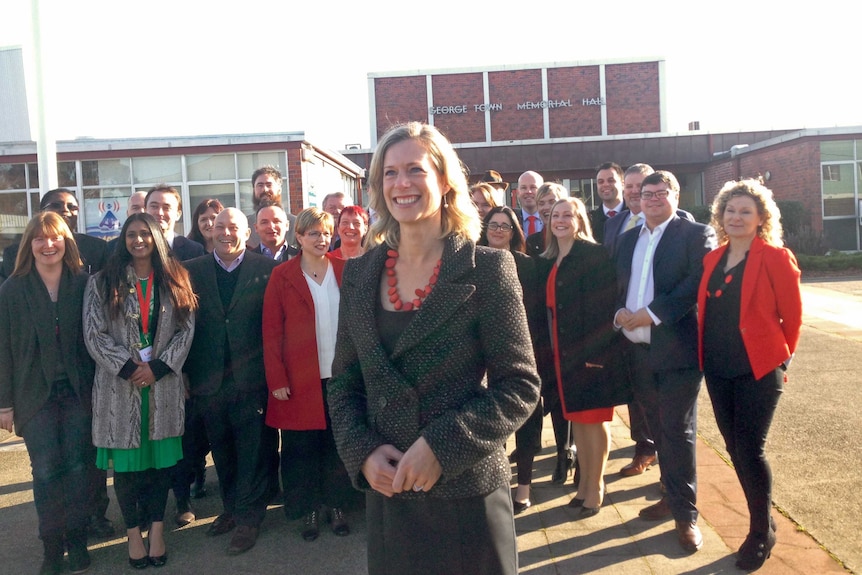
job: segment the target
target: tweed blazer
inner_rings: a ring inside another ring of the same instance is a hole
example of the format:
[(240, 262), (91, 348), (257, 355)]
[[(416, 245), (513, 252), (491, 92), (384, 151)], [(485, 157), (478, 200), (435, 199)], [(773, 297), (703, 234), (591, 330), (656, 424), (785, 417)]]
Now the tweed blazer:
[[(134, 272), (128, 267), (129, 295), (125, 298), (122, 316), (112, 318), (96, 284), (100, 274), (90, 278), (86, 290), (83, 309), (85, 343), (90, 354), (96, 362), (96, 373), (93, 385), (93, 444), (97, 447), (120, 449), (132, 449), (140, 446), (141, 428), (141, 390), (118, 375), (130, 360), (139, 358), (140, 340), (139, 321), (141, 310), (134, 288)], [(153, 358), (160, 360), (171, 370), (146, 389), (150, 394), (150, 406), (149, 437), (156, 440), (183, 435), (184, 429), (184, 386), (181, 372), (194, 336), (194, 314), (190, 314), (185, 322), (180, 323), (174, 313), (168, 291), (160, 287), (157, 325), (153, 345)]]
[(399, 498), (431, 497), (450, 498), (483, 495), (510, 483), (511, 470), (504, 449), (506, 440), (534, 410), (539, 398), (539, 383), (520, 286), (512, 256), (508, 251), (476, 246), (470, 241), (452, 235), (446, 239), (438, 281), (398, 341), (390, 357), (382, 347), (377, 326), (381, 280), (388, 251), (385, 244), (346, 262), (342, 285), (338, 337), (332, 377), (328, 386), (328, 402), (337, 449), (356, 488), (371, 489), (360, 469), (369, 455), (380, 445), (389, 444), (404, 452), (421, 436), (426, 440), (442, 467), (441, 480), (428, 492), (395, 494)]
[(55, 346), (56, 338), (54, 309), (47, 290), (38, 274), (34, 271), (27, 275), (10, 277), (0, 288), (0, 408), (14, 407), (14, 431), (20, 436), (27, 423), (44, 405), (51, 393), (53, 369), (57, 362), (62, 364), (70, 383), (84, 405), (89, 407), (94, 370), (94, 365), (85, 348), (81, 321), (84, 290), (87, 282), (86, 273), (74, 274), (65, 270), (60, 281), (57, 310), (59, 322), (60, 347)]

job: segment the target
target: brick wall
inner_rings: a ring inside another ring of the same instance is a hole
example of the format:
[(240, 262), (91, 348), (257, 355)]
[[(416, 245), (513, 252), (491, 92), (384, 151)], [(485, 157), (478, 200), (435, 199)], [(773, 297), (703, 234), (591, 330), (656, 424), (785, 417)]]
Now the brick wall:
[(606, 98), (609, 135), (659, 132), (661, 128), (661, 109), (659, 75), (657, 62), (606, 65), (605, 70)]
[(535, 139), (544, 139), (543, 109), (517, 110), (517, 104), (529, 101), (542, 101), (541, 69), (536, 69), (489, 72), (488, 77), (490, 103), (500, 103), (504, 106), (502, 110), (492, 112), (492, 141)]
[(437, 114), (433, 116), (434, 125), (444, 133), (453, 143), (474, 142), (485, 141), (485, 112), (475, 110), (475, 105), (484, 103), (483, 90), (483, 73), (436, 75), (432, 77), (433, 106), (464, 106), (464, 112), (449, 114)]
[(302, 173), (301, 146), (292, 146), (287, 149), (287, 173), (283, 175), (283, 179), (287, 180), (288, 185), (283, 184), (283, 193), (289, 193), (290, 205), (290, 213), (297, 214), (305, 208), (303, 204), (303, 182)]
[(797, 201), (803, 203), (813, 229), (817, 232), (822, 231), (822, 212), (820, 170), (820, 141), (813, 139), (796, 141), (762, 150), (747, 152), (727, 161), (710, 164), (704, 171), (704, 194), (706, 203), (710, 204), (725, 182), (736, 179), (764, 175), (768, 170), (771, 179), (765, 183), (773, 192), (776, 200)]
[(549, 109), (550, 138), (581, 136), (601, 136), (601, 106), (596, 105), (588, 106), (583, 105), (583, 98), (596, 99), (600, 98), (599, 66), (581, 66), (583, 67), (548, 68), (548, 98), (552, 100), (571, 100), (572, 106)]
[(393, 125), (410, 121), (418, 121), (427, 122), (428, 114), (428, 107), (426, 83), (426, 76), (410, 76), (406, 77), (378, 78), (374, 79), (375, 92), (376, 130), (379, 138)]

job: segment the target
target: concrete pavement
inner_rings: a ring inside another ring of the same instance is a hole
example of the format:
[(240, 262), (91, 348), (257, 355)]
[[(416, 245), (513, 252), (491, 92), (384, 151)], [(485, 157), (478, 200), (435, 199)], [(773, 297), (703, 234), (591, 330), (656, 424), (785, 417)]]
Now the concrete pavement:
[[(858, 363), (862, 317), (855, 305), (862, 305), (862, 281), (806, 283), (803, 340), (767, 447), (773, 464), (778, 542), (772, 556), (758, 573), (792, 573), (809, 574), (861, 572), (862, 548), (860, 541), (862, 480), (857, 479), (862, 463), (855, 448), (859, 428)], [(575, 492), (569, 483), (560, 487), (549, 483), (554, 460), (553, 439), (549, 421), (543, 435), (543, 453), (537, 458), (532, 497), (534, 505), (516, 519), (522, 573), (542, 575), (592, 573), (634, 574), (735, 573), (734, 554), (747, 532), (747, 516), (744, 498), (732, 468), (727, 463), (704, 389), (701, 399), (698, 456), (700, 526), (706, 539), (702, 550), (689, 556), (677, 544), (672, 521), (655, 523), (639, 519), (637, 511), (660, 498), (657, 466), (638, 477), (622, 478), (616, 473), (633, 455), (625, 408), (619, 409), (612, 425), (612, 448), (606, 475), (607, 495), (601, 513), (577, 523), (566, 505)], [(298, 522), (287, 523), (277, 506), (270, 509), (257, 546), (239, 558), (225, 555), (229, 536), (208, 539), (203, 533), (220, 510), (213, 467), (209, 468), (210, 497), (195, 502), (199, 520), (166, 536), (170, 560), (160, 573), (250, 574), (295, 573), (309, 575), (365, 573), (365, 529), (361, 511), (348, 513), (353, 533), (343, 539), (326, 532), (314, 543), (306, 543), (298, 536)], [(0, 444), (0, 574), (36, 573), (41, 559), (28, 458), (18, 438), (8, 438)], [(124, 537), (91, 544), (94, 574), (129, 572)], [(109, 515), (119, 527), (121, 520), (112, 492)], [(174, 513), (172, 497), (168, 504), (167, 519)]]

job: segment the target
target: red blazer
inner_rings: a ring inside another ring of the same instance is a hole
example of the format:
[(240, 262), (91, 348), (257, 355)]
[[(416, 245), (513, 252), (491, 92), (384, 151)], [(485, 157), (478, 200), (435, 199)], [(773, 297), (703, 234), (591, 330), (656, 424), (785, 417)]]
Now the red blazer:
[[(756, 236), (750, 248), (743, 276), (739, 327), (755, 378), (760, 379), (790, 357), (795, 351), (799, 340), (802, 317), (802, 308), (800, 286), (800, 272), (795, 257), (789, 249), (771, 246)], [(707, 304), (707, 288), (708, 280), (727, 248), (727, 243), (704, 256), (704, 270), (698, 293), (699, 353), (701, 369), (703, 366), (704, 309)]]
[[(277, 429), (302, 430), (327, 429), (317, 350), (315, 322), (315, 311), (312, 296), (301, 268), (301, 257), (296, 257), (274, 268), (265, 292), (263, 310), (263, 346), (267, 385), (270, 391), (265, 423)], [(344, 262), (327, 254), (340, 288)], [(271, 391), (289, 386), (291, 397), (287, 400), (278, 400), (273, 397)]]

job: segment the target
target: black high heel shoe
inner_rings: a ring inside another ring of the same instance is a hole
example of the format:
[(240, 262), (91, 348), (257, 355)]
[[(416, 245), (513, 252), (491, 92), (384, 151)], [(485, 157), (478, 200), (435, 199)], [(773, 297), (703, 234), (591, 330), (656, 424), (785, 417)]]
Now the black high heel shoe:
[(759, 569), (770, 556), (772, 548), (776, 545), (776, 537), (774, 532), (771, 528), (766, 534), (758, 533), (750, 533), (738, 551), (738, 558), (735, 564), (738, 569), (749, 571), (753, 571)]
[(129, 557), (129, 563), (132, 568), (139, 570), (148, 567), (149, 563), (149, 557), (146, 555), (142, 557), (137, 559)]

